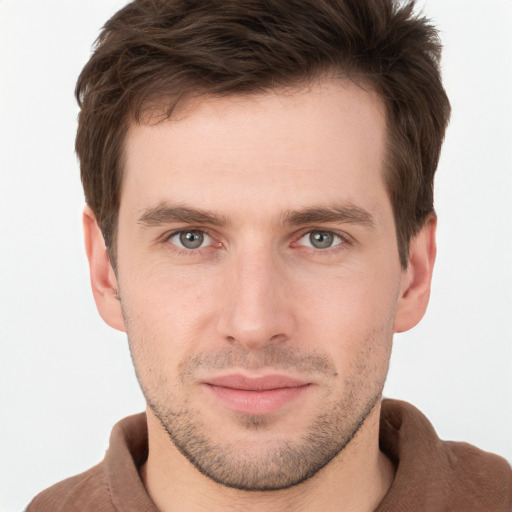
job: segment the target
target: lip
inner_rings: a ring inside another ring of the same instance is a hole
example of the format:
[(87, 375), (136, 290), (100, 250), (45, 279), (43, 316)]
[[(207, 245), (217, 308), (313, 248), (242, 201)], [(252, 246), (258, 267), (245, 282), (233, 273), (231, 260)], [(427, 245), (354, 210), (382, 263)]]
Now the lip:
[(222, 404), (233, 411), (241, 414), (262, 415), (276, 412), (305, 393), (312, 383), (281, 375), (272, 375), (260, 377), (249, 377), (237, 374), (211, 378), (203, 382), (205, 386), (214, 397)]

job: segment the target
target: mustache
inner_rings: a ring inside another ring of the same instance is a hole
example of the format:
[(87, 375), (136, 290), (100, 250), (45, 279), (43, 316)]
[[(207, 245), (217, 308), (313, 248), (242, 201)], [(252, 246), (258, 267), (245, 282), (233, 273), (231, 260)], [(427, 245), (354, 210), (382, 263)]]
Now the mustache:
[(241, 369), (254, 371), (263, 369), (280, 370), (293, 370), (299, 373), (310, 374), (320, 374), (333, 377), (337, 376), (337, 370), (331, 359), (325, 355), (314, 352), (302, 352), (295, 348), (278, 345), (268, 345), (256, 351), (248, 350), (241, 346), (226, 347), (215, 351), (196, 354), (184, 360), (180, 365), (180, 374), (185, 381), (189, 377), (194, 377), (199, 369), (208, 371), (212, 370)]

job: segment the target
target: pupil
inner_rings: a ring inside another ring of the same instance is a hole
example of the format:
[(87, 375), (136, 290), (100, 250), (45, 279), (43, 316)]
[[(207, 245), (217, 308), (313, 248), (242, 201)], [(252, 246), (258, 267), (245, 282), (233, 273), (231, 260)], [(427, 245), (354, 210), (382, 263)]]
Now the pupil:
[(204, 238), (203, 234), (200, 232), (193, 231), (189, 232), (184, 232), (180, 234), (180, 241), (183, 246), (188, 249), (195, 249), (201, 246), (203, 242)]
[(322, 232), (312, 232), (310, 235), (310, 241), (313, 247), (323, 249), (331, 247), (334, 240), (334, 236), (332, 233)]

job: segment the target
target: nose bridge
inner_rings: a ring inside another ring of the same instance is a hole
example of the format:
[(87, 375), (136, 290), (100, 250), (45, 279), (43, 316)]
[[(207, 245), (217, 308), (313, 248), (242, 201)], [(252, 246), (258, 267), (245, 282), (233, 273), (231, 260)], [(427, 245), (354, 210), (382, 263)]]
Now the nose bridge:
[(240, 250), (233, 257), (233, 263), (226, 289), (227, 299), (222, 314), (222, 327), (224, 336), (245, 346), (253, 349), (261, 347), (268, 343), (282, 341), (290, 336), (293, 323), (292, 314), (286, 299), (284, 270), (279, 259), (268, 247), (252, 245)]

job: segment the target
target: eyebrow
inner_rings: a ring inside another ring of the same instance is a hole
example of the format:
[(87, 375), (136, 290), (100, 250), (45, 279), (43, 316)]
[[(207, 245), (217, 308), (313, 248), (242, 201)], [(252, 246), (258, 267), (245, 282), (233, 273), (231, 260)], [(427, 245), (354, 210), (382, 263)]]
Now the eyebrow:
[[(287, 225), (295, 226), (314, 223), (335, 222), (354, 224), (360, 224), (370, 227), (374, 227), (373, 217), (369, 212), (355, 205), (349, 204), (340, 206), (324, 207), (313, 207), (286, 211), (282, 217), (282, 222)], [(211, 211), (183, 206), (174, 206), (166, 204), (161, 204), (157, 206), (145, 209), (137, 220), (138, 224), (147, 227), (151, 227), (178, 222), (189, 224), (206, 224), (220, 227), (224, 227), (230, 224), (227, 218), (215, 214)]]
[(137, 223), (147, 227), (152, 227), (175, 222), (180, 222), (188, 224), (207, 224), (222, 227), (228, 225), (227, 219), (217, 215), (207, 210), (192, 208), (184, 206), (173, 206), (165, 204), (161, 204), (155, 207), (145, 209), (142, 214), (138, 219)]
[(294, 210), (290, 210), (285, 213), (283, 219), (284, 223), (290, 225), (301, 225), (313, 223), (336, 222), (354, 224), (360, 224), (369, 227), (374, 227), (374, 221), (372, 215), (367, 211), (355, 205), (349, 204), (345, 205), (328, 207), (316, 207)]

